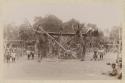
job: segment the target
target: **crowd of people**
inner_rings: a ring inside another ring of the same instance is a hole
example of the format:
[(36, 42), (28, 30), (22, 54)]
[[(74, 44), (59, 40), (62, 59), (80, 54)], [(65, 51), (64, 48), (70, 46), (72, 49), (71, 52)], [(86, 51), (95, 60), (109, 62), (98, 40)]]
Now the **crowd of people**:
[[(109, 74), (111, 76), (117, 76), (118, 79), (121, 79), (122, 77), (122, 72), (121, 71), (122, 67), (122, 63), (121, 59), (119, 60), (117, 60), (116, 63), (108, 63), (108, 65), (111, 65), (112, 69), (111, 73), (110, 71)], [(5, 57), (5, 61), (8, 63), (17, 61), (16, 60), (17, 54), (17, 52), (16, 48), (7, 48), (4, 56)], [(97, 48), (93, 50), (93, 51), (92, 59), (90, 59), (96, 61), (103, 60), (104, 59), (104, 55), (106, 54), (105, 48), (103, 47), (99, 48), (97, 50)], [(29, 60), (33, 60), (36, 55), (35, 51), (27, 49), (26, 49), (25, 53), (26, 52), (27, 59)], [(44, 56), (40, 54), (43, 54), (39, 52), (37, 53), (38, 61), (40, 61), (41, 62), (43, 57)]]

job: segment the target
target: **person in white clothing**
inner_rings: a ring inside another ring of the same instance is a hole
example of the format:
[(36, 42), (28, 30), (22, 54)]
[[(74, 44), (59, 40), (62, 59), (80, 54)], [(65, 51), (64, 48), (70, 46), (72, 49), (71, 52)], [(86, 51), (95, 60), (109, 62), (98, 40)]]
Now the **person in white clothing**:
[(13, 51), (11, 54), (12, 62), (15, 62), (16, 57), (16, 53)]
[(31, 54), (30, 50), (27, 50), (27, 55), (28, 61), (30, 58)]

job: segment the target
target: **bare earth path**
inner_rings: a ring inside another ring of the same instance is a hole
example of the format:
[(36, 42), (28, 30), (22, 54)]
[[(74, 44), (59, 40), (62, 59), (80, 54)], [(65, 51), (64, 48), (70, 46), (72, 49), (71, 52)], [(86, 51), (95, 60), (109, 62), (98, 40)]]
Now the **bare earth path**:
[(107, 75), (103, 75), (102, 73), (105, 73), (111, 70), (111, 67), (105, 64), (113, 59), (109, 57), (112, 55), (106, 55), (104, 60), (102, 61), (90, 61), (89, 59), (85, 61), (73, 60), (66, 60), (48, 59), (42, 59), (44, 60), (40, 63), (35, 60), (27, 60), (27, 58), (26, 57), (22, 57), (14, 63), (9, 63), (8, 65), (6, 62), (3, 68), (4, 74), (4, 78), (7, 79), (12, 79), (29, 80), (109, 80), (116, 79), (115, 77), (111, 77)]

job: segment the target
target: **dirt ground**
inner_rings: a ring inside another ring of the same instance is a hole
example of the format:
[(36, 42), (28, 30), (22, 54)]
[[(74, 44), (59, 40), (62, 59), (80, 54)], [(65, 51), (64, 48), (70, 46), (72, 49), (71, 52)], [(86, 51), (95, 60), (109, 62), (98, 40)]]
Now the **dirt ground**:
[(111, 71), (111, 67), (105, 64), (108, 62), (112, 62), (115, 61), (116, 57), (116, 54), (111, 53), (107, 53), (104, 57), (104, 60), (100, 61), (90, 61), (92, 55), (93, 54), (90, 53), (86, 54), (86, 60), (84, 61), (77, 60), (75, 59), (70, 59), (66, 60), (54, 58), (44, 58), (41, 63), (37, 62), (37, 60), (27, 60), (27, 56), (21, 57), (14, 63), (5, 63), (3, 69), (4, 75), (3, 73), (3, 78), (7, 79), (11, 79), (28, 80), (113, 80), (117, 78), (115, 77), (111, 77), (107, 75), (101, 74), (104, 73), (108, 73), (106, 72)]

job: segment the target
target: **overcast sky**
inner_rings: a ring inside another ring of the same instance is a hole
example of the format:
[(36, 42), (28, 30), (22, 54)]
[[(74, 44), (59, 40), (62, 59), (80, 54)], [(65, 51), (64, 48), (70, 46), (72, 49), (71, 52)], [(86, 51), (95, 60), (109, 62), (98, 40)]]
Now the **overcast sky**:
[(63, 21), (65, 22), (66, 21), (71, 20), (69, 19), (74, 18), (78, 20), (82, 23), (93, 23), (97, 24), (99, 28), (103, 29), (107, 29), (110, 28), (115, 25), (119, 26), (121, 24), (122, 12), (119, 5), (117, 3), (101, 2), (84, 2), (77, 0), (80, 2), (74, 1), (76, 0), (72, 0), (65, 2), (61, 2), (62, 0), (59, 2), (52, 1), (50, 0), (50, 2), (42, 1), (38, 0), (26, 1), (28, 2), (21, 0), (7, 0), (3, 6), (2, 17), (4, 18), (2, 18), (5, 23), (14, 23), (19, 24), (23, 23), (24, 19), (27, 18), (32, 24), (34, 16), (41, 16), (43, 17), (49, 14), (53, 14), (55, 15)]

